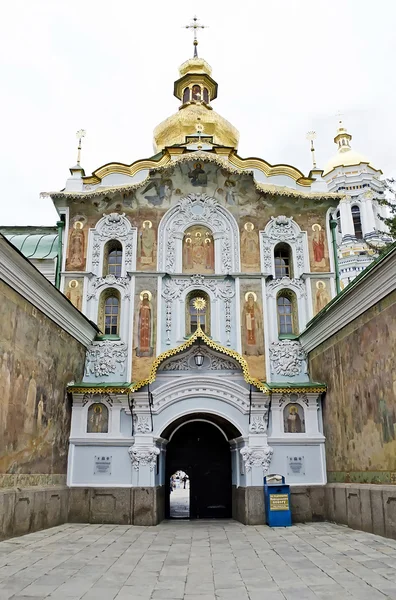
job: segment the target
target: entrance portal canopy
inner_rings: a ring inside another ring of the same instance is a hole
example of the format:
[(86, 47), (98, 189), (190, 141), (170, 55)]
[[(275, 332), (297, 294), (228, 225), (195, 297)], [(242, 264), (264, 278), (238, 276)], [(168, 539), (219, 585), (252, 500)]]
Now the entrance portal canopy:
[(270, 394), (270, 387), (264, 382), (251, 376), (247, 362), (241, 354), (234, 350), (223, 346), (219, 344), (206, 335), (202, 329), (198, 326), (197, 330), (182, 344), (174, 348), (168, 350), (160, 354), (154, 361), (148, 378), (133, 383), (115, 384), (77, 384), (71, 385), (67, 388), (74, 393), (93, 394), (109, 393), (124, 394), (132, 393), (147, 385), (154, 383), (157, 377), (158, 372), (165, 361), (172, 357), (182, 353), (192, 347), (194, 344), (202, 342), (207, 346), (215, 351), (232, 359), (236, 362), (241, 370), (245, 382), (253, 386), (265, 394)]

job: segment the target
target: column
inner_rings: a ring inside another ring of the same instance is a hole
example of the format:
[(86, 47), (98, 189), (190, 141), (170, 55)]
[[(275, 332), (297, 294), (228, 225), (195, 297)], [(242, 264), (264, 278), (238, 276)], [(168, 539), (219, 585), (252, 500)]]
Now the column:
[(350, 198), (341, 200), (339, 205), (341, 225), (342, 239), (343, 242), (352, 240), (355, 236), (355, 234), (352, 216), (351, 209)]

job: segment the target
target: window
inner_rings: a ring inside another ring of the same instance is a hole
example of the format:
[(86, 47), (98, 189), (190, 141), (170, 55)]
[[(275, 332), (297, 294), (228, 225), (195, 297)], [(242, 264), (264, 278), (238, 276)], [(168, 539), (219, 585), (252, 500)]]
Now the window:
[(290, 277), (290, 279), (293, 275), (292, 270), (292, 257), (291, 248), (286, 244), (278, 244), (275, 248), (274, 254), (275, 264), (275, 278)]
[(352, 206), (352, 210), (351, 208), (353, 222), (355, 233), (355, 237), (358, 239), (362, 239), (363, 237), (361, 220), (360, 211), (359, 207), (355, 205), (356, 206)]
[(340, 234), (341, 232), (341, 224), (340, 211), (337, 211), (336, 215), (337, 229)]
[(279, 335), (296, 335), (298, 330), (297, 323), (296, 298), (294, 293), (289, 290), (283, 290), (278, 294), (277, 299), (278, 327)]
[(122, 269), (122, 246), (120, 242), (115, 240), (111, 240), (111, 241), (107, 243), (105, 247), (104, 258), (104, 276), (112, 274), (116, 277), (121, 277)]
[(210, 102), (209, 101), (209, 95), (208, 90), (209, 89), (205, 88), (203, 90), (203, 101), (206, 103)]
[(201, 92), (201, 87), (198, 85), (193, 85), (192, 90), (192, 100), (195, 101), (201, 101), (202, 97)]
[[(208, 335), (210, 335), (210, 301), (208, 295), (204, 292), (197, 290), (187, 295), (186, 300), (186, 335), (191, 335), (197, 330), (199, 321), (201, 329)], [(206, 304), (205, 308), (199, 311), (199, 315), (197, 310), (194, 306), (194, 300), (199, 297), (205, 300)]]
[(190, 90), (188, 87), (184, 89), (183, 94), (183, 104), (189, 102), (190, 100)]
[(101, 331), (105, 335), (119, 335), (120, 311), (120, 300), (119, 291), (109, 288), (102, 293), (99, 304), (99, 312), (98, 325)]

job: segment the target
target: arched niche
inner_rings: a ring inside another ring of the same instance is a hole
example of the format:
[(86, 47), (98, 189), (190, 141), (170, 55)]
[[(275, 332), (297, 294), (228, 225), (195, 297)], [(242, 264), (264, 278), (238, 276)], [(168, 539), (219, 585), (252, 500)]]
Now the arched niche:
[(233, 216), (213, 198), (203, 194), (190, 194), (168, 211), (160, 222), (158, 236), (158, 270), (170, 273), (181, 273), (183, 264), (183, 241), (185, 232), (191, 227), (200, 226), (208, 228), (213, 234), (214, 246), (214, 274), (228, 274), (234, 272), (239, 272), (239, 233), (237, 224)]
[(307, 238), (306, 232), (303, 232), (293, 218), (281, 215), (276, 217), (272, 217), (266, 226), (264, 231), (260, 232), (261, 250), (261, 267), (263, 272), (276, 278), (274, 249), (281, 244), (286, 244), (291, 248), (293, 269), (293, 276), (297, 278), (310, 270), (309, 263), (309, 256)]
[(136, 228), (131, 225), (130, 221), (126, 218), (125, 213), (111, 213), (104, 216), (99, 220), (94, 228), (89, 230), (88, 258), (87, 263), (87, 271), (91, 271), (95, 275), (101, 277), (104, 263), (106, 248), (106, 244), (114, 240), (120, 243), (122, 247), (122, 261), (121, 276), (125, 276), (128, 271), (136, 270), (136, 253), (137, 237)]

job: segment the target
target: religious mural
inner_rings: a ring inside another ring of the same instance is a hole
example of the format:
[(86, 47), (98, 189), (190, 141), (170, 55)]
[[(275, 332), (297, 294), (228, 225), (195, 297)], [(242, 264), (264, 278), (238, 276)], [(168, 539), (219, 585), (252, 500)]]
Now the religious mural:
[(248, 364), (250, 373), (254, 377), (264, 380), (266, 376), (265, 371), (264, 342), (264, 333), (262, 308), (262, 300), (260, 284), (255, 281), (249, 282), (245, 281), (241, 286), (241, 322), (242, 344), (242, 353)]
[(156, 279), (145, 277), (136, 278), (136, 283), (134, 307), (134, 335), (132, 365), (132, 378), (134, 382), (148, 377), (155, 354), (156, 334), (156, 302), (157, 296)]
[(307, 229), (309, 240), (310, 266), (312, 271), (315, 272), (321, 271), (323, 272), (330, 271), (330, 266), (326, 235), (324, 226), (316, 222), (311, 225), (309, 222)]
[(82, 271), (85, 269), (86, 233), (84, 230), (84, 220), (75, 220), (71, 225), (69, 236), (67, 267), (70, 270)]
[(330, 479), (340, 481), (357, 480), (369, 483), (375, 482), (369, 472), (396, 472), (396, 356), (394, 350), (396, 346), (396, 328), (391, 325), (396, 322), (396, 290), (310, 353), (309, 358), (310, 373), (313, 380), (327, 381), (328, 388), (324, 403), (324, 432), (327, 442), (326, 458)]
[(330, 283), (329, 279), (318, 280), (316, 279), (312, 279), (311, 282), (312, 295), (313, 311), (314, 316), (323, 309), (328, 303), (331, 299)]
[(74, 279), (76, 278), (65, 278), (65, 289), (64, 293), (66, 296), (78, 310), (82, 310), (83, 289), (84, 279), (82, 278)]
[(148, 269), (152, 270), (156, 270), (156, 253), (157, 249), (156, 238), (156, 233), (152, 221), (147, 219), (143, 221), (139, 234), (138, 249), (138, 259), (139, 265), (142, 270)]
[(108, 433), (108, 427), (109, 413), (108, 409), (106, 405), (102, 403), (95, 403), (90, 405), (88, 409), (87, 428), (87, 433)]
[(285, 406), (283, 414), (284, 416), (284, 433), (305, 433), (305, 426), (304, 411), (301, 405), (294, 403), (290, 403)]
[(211, 231), (205, 227), (201, 226), (196, 226), (188, 229), (183, 238), (183, 273), (194, 274), (210, 274), (214, 273), (214, 241)]
[(244, 224), (241, 234), (241, 261), (242, 271), (251, 272), (260, 272), (260, 255), (259, 236), (257, 230), (252, 222), (249, 221)]
[(66, 474), (68, 441), (70, 430), (70, 406), (66, 394), (66, 385), (71, 381), (81, 381), (83, 374), (85, 355), (85, 348), (4, 283), (0, 282), (0, 296), (2, 311), (2, 334), (0, 354), (0, 376), (2, 383), (0, 403), (0, 473), (17, 474)]

